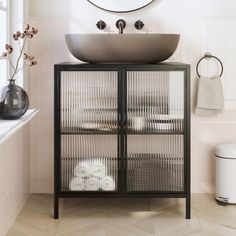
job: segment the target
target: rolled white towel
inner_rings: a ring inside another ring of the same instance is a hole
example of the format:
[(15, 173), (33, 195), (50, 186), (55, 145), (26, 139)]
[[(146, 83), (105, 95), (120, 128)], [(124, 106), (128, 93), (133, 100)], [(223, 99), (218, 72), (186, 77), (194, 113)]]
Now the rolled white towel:
[(100, 188), (105, 191), (114, 191), (115, 189), (115, 183), (112, 177), (108, 176), (104, 176), (106, 177), (101, 178), (99, 182), (100, 184)]
[(91, 165), (91, 176), (99, 178), (103, 178), (105, 176), (106, 172), (106, 168), (104, 164), (102, 164), (104, 163), (98, 160), (94, 160)]
[(95, 177), (91, 177), (85, 180), (85, 190), (88, 191), (98, 191), (100, 186), (99, 185), (99, 179)]
[(83, 191), (85, 188), (85, 179), (80, 177), (73, 177), (70, 183), (70, 190), (75, 191)]
[(82, 162), (80, 163), (75, 166), (75, 171), (74, 169), (75, 175), (75, 176), (83, 178), (89, 177), (91, 174), (91, 168), (87, 162)]

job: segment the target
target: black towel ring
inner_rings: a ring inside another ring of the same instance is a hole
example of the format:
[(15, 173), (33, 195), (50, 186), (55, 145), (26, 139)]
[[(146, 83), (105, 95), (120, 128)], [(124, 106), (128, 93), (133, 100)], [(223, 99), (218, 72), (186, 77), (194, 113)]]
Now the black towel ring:
[(202, 60), (206, 59), (210, 59), (213, 58), (217, 60), (220, 64), (221, 66), (221, 70), (220, 77), (223, 75), (224, 69), (223, 63), (221, 61), (218, 57), (214, 56), (209, 53), (206, 53), (198, 62), (196, 66), (196, 72), (199, 78), (201, 77), (200, 73), (199, 72), (199, 66)]

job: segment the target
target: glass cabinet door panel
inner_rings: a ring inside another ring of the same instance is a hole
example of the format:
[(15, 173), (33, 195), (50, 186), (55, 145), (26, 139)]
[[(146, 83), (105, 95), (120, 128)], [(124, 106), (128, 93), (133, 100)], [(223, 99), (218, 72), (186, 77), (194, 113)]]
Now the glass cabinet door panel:
[(179, 192), (184, 191), (184, 165), (183, 142), (183, 135), (128, 135), (127, 140), (127, 156), (126, 163), (127, 169), (126, 173), (127, 183), (127, 192), (160, 192), (164, 191), (173, 192)]
[(107, 191), (118, 191), (118, 172), (117, 137), (116, 135), (88, 135), (84, 134), (82, 135), (62, 135), (61, 140), (61, 191), (100, 191), (98, 192)]
[(128, 71), (127, 76), (127, 111), (128, 133), (166, 133), (170, 132), (183, 133), (184, 104), (184, 71)]
[(118, 98), (117, 94), (118, 88), (117, 71), (79, 71), (71, 72), (61, 72), (61, 131), (66, 133), (73, 132), (71, 133), (101, 132), (116, 133), (117, 129), (117, 119), (118, 113), (117, 109)]

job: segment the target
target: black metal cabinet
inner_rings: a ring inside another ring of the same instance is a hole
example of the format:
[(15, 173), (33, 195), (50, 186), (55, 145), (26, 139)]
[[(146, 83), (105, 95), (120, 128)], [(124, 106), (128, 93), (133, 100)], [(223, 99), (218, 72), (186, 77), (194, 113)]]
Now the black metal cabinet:
[(59, 198), (76, 197), (165, 197), (186, 198), (186, 218), (190, 219), (190, 65), (178, 63), (144, 64), (89, 64), (61, 63), (54, 66), (55, 82), (55, 170), (54, 218), (59, 218)]

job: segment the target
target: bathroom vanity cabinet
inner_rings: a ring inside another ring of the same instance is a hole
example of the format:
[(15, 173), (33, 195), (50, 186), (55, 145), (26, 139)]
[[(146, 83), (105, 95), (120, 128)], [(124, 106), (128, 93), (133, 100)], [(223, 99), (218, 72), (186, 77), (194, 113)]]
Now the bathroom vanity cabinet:
[(63, 63), (55, 65), (55, 158), (55, 174), (54, 217), (59, 218), (59, 199), (79, 197), (84, 198), (93, 197), (112, 198), (129, 197), (162, 198), (186, 198), (186, 218), (190, 219), (190, 65), (177, 63), (143, 64), (91, 64)]

